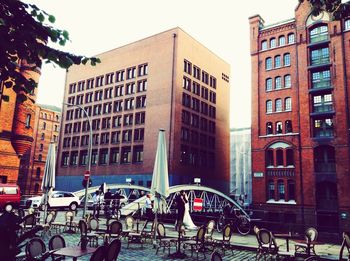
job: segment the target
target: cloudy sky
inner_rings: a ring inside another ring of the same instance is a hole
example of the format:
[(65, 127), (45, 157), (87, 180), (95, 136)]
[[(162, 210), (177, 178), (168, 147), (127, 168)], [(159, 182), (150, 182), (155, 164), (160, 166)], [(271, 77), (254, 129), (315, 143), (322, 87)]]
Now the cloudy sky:
[[(62, 50), (90, 56), (115, 48), (178, 26), (191, 35), (231, 65), (231, 102), (230, 127), (241, 127), (250, 126), (250, 106), (251, 100), (250, 93), (251, 83), (249, 43), (249, 26), (248, 17), (258, 14), (264, 19), (266, 25), (294, 17), (294, 10), (299, 0), (178, 0), (174, 1), (164, 0), (102, 0), (98, 1), (86, 0), (27, 0), (27, 2), (35, 3), (42, 9), (56, 17), (55, 27), (69, 31), (71, 41)], [(65, 71), (59, 68), (55, 68), (51, 65), (44, 65), (39, 85), (38, 98), (38, 103), (50, 104), (61, 107), (65, 80)]]

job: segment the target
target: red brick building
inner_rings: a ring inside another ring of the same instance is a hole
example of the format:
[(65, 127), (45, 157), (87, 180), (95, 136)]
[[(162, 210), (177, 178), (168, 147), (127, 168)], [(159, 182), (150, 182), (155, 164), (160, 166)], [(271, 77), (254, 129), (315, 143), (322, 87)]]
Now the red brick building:
[(271, 25), (265, 25), (263, 19), (258, 15), (249, 18), (250, 32), (252, 72), (252, 158), (253, 205), (256, 210), (262, 210), (264, 220), (317, 226), (321, 230), (350, 230), (350, 198), (347, 190), (350, 184), (349, 161), (349, 144), (350, 38), (350, 19), (335, 22), (327, 12), (315, 17), (311, 15), (308, 0), (296, 7), (294, 18)]
[(18, 183), (20, 186), (23, 194), (37, 194), (41, 192), (41, 185), (49, 144), (53, 142), (56, 146), (58, 142), (59, 128), (61, 117), (60, 109), (54, 106), (46, 105), (36, 105), (35, 110), (34, 129), (33, 136), (34, 140), (30, 150), (22, 157), (20, 171), (18, 179)]
[[(29, 99), (24, 102), (20, 102), (12, 88), (6, 88), (0, 81), (0, 182), (5, 183), (17, 183), (20, 161), (24, 154), (29, 151), (33, 141), (34, 121), (35, 111), (34, 102), (36, 98), (35, 92), (28, 94)], [(31, 68), (27, 69), (28, 65), (24, 61), (20, 61), (19, 64), (20, 69), (25, 77), (38, 81), (40, 76), (40, 68), (33, 70)], [(3, 97), (8, 97), (8, 101)]]

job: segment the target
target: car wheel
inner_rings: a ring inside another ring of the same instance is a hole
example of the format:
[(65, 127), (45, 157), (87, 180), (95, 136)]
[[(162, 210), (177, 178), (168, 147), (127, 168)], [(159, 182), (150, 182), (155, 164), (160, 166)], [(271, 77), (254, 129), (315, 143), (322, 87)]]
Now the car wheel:
[(4, 211), (11, 212), (13, 209), (13, 205), (9, 203), (6, 204), (4, 209), (6, 210)]
[(75, 202), (74, 202), (70, 204), (69, 208), (71, 211), (75, 211), (77, 208), (78, 204)]

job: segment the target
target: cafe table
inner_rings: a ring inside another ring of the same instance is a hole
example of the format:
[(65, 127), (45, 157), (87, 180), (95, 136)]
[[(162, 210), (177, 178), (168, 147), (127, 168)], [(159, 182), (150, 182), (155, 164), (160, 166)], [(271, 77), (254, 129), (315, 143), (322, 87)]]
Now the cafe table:
[(299, 235), (294, 234), (290, 233), (279, 233), (281, 234), (276, 233), (278, 234), (273, 234), (275, 238), (281, 238), (286, 240), (286, 249), (288, 253), (289, 251), (289, 240), (292, 239), (299, 238)]
[(90, 254), (91, 254), (97, 249), (93, 247), (85, 247), (87, 248), (83, 250), (81, 247), (82, 246), (72, 246), (70, 247), (65, 247), (60, 249), (54, 252), (56, 253), (53, 254), (67, 257), (71, 257), (73, 261), (76, 261), (78, 257), (84, 256)]

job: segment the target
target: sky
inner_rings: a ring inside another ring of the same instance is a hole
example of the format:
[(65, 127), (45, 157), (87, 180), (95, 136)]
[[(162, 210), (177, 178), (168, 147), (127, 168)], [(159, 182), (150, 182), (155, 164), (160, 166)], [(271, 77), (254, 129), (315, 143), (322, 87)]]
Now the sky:
[[(26, 2), (34, 3), (40, 8), (56, 17), (55, 27), (67, 30), (71, 39), (62, 50), (82, 55), (92, 56), (173, 28), (178, 26), (231, 65), (230, 84), (230, 128), (249, 127), (251, 124), (251, 71), (249, 27), (248, 17), (258, 14), (265, 20), (265, 25), (274, 23), (294, 17), (294, 12), (299, 0), (178, 0), (174, 1), (164, 0), (102, 0), (98, 1), (86, 0), (26, 0)], [(65, 70), (49, 65), (44, 64), (42, 68), (42, 75), (39, 82), (37, 104), (48, 104), (62, 107), (63, 96), (65, 81)]]

